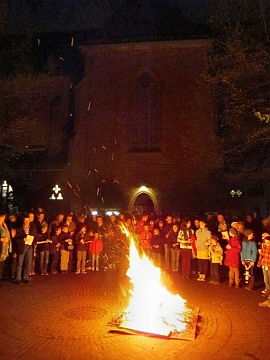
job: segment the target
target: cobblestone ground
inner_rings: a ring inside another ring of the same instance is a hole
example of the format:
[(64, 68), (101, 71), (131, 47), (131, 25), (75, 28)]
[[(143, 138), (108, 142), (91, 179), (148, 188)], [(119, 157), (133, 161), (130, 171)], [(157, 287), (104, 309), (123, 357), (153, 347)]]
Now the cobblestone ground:
[(141, 334), (127, 335), (109, 332), (113, 328), (107, 324), (125, 309), (127, 302), (127, 278), (123, 275), (111, 272), (89, 272), (85, 275), (76, 275), (72, 273), (44, 276), (34, 275), (31, 283), (18, 286), (9, 282), (2, 283), (0, 290), (0, 359), (26, 360), (60, 359), (69, 360), (114, 359), (122, 360), (133, 359), (180, 359), (184, 360), (211, 359), (239, 359), (270, 360), (270, 308), (260, 308), (258, 303), (263, 301), (260, 288), (250, 292), (244, 289), (228, 288), (226, 283), (214, 286), (206, 282), (202, 284), (194, 280), (185, 280), (178, 274), (169, 275), (169, 286), (173, 292), (179, 293), (190, 305), (200, 308), (195, 341), (167, 339), (147, 336)]

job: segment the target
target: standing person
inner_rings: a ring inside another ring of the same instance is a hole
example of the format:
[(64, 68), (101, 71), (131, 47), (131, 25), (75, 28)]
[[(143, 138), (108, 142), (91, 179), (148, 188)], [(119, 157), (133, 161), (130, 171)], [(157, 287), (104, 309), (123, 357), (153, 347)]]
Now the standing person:
[(14, 280), (16, 275), (16, 271), (18, 255), (16, 241), (16, 232), (18, 225), (19, 227), (18, 220), (18, 216), (15, 214), (10, 214), (8, 217), (8, 222), (7, 224), (9, 231), (11, 239), (12, 246), (12, 251), (10, 255), (10, 278)]
[(160, 231), (158, 228), (154, 228), (153, 232), (153, 236), (150, 242), (151, 250), (153, 261), (156, 267), (161, 267), (161, 260), (163, 251), (164, 243), (163, 237), (160, 235)]
[(103, 241), (101, 237), (100, 236), (99, 232), (95, 231), (94, 234), (94, 236), (89, 246), (89, 247), (91, 254), (92, 267), (92, 271), (99, 271), (99, 259), (101, 254), (103, 250)]
[(178, 272), (179, 270), (180, 247), (180, 245), (178, 241), (178, 237), (179, 227), (177, 224), (173, 224), (172, 229), (172, 230), (169, 235), (168, 239), (168, 243), (170, 248), (170, 250), (171, 268), (172, 272)]
[(161, 235), (163, 236), (164, 240), (164, 270), (166, 271), (170, 269), (170, 247), (168, 237), (169, 239), (169, 235), (172, 230), (173, 223), (173, 219), (171, 215), (167, 215), (165, 221), (165, 223), (162, 229)]
[(52, 234), (50, 237), (51, 240), (49, 252), (50, 252), (50, 268), (51, 272), (53, 275), (57, 274), (57, 273), (59, 269), (60, 249), (61, 245), (60, 240), (61, 228), (60, 226), (58, 227), (54, 227), (54, 229)]
[(5, 222), (6, 217), (6, 213), (2, 212), (0, 214), (0, 278), (4, 280), (8, 279), (8, 262), (9, 254), (11, 253), (12, 249), (12, 245), (9, 231), (7, 226)]
[(86, 241), (86, 226), (85, 224), (77, 234), (76, 233), (75, 240), (75, 244), (77, 255), (77, 259), (76, 274), (86, 274), (86, 266), (87, 246), (88, 248)]
[(265, 289), (262, 293), (263, 296), (267, 297), (266, 304), (263, 303), (258, 305), (263, 306), (265, 306), (270, 307), (270, 236), (266, 236), (264, 239), (264, 245), (261, 250), (259, 255), (258, 266), (262, 268), (263, 274), (264, 279)]
[(193, 226), (192, 227), (195, 233), (196, 233), (196, 232), (200, 227), (200, 219), (199, 218), (195, 218), (193, 222)]
[[(36, 240), (35, 243), (33, 245), (32, 259), (29, 271), (29, 275), (35, 275), (35, 273), (37, 265), (36, 260), (37, 262), (37, 245)], [(31, 227), (33, 227), (33, 231), (38, 235), (37, 225), (36, 224), (35, 213), (32, 211), (31, 210), (28, 214), (29, 216)]]
[(180, 254), (181, 260), (182, 274), (184, 278), (188, 279), (190, 278), (191, 262), (193, 254), (193, 250), (192, 246), (195, 240), (195, 236), (194, 231), (191, 227), (191, 222), (189, 219), (187, 220), (182, 221), (178, 235), (178, 241), (180, 245)]
[(140, 233), (144, 230), (144, 226), (147, 222), (148, 224), (149, 215), (147, 213), (143, 213), (141, 218), (137, 223), (137, 232), (140, 236)]
[(49, 257), (49, 253), (51, 241), (48, 231), (48, 225), (45, 221), (44, 223), (41, 227), (41, 232), (37, 241), (37, 252), (39, 260), (39, 266), (40, 274), (43, 275), (49, 275), (48, 271)]
[(145, 223), (143, 229), (139, 235), (140, 237), (140, 242), (142, 250), (143, 250), (148, 257), (150, 257), (150, 253), (151, 245), (150, 245), (152, 237), (153, 236), (151, 231), (149, 230), (150, 226), (148, 223)]
[(208, 271), (209, 267), (208, 248), (210, 244), (211, 234), (211, 232), (207, 229), (206, 225), (206, 221), (205, 221), (201, 219), (199, 223), (200, 227), (196, 232), (196, 238), (197, 258), (198, 272), (199, 276), (196, 281), (205, 281)]
[(239, 236), (237, 230), (234, 228), (230, 228), (229, 231), (229, 236), (228, 243), (225, 248), (226, 250), (226, 255), (224, 263), (225, 266), (229, 267), (229, 287), (233, 286), (235, 283), (235, 288), (239, 288), (240, 286), (240, 278), (239, 274), (240, 260), (241, 244)]
[(244, 288), (247, 290), (253, 290), (254, 288), (254, 284), (255, 280), (254, 275), (254, 266), (257, 259), (257, 253), (258, 255), (257, 246), (254, 237), (254, 233), (251, 229), (247, 229), (244, 233), (245, 237), (243, 241), (242, 240), (241, 261), (244, 266), (249, 273), (249, 280), (248, 285)]
[(15, 284), (20, 285), (22, 281), (28, 283), (32, 280), (29, 278), (29, 274), (33, 256), (33, 250), (36, 244), (38, 238), (38, 234), (36, 230), (36, 226), (30, 223), (30, 219), (28, 214), (23, 217), (23, 222), (22, 226), (17, 228), (16, 235), (16, 242), (18, 253), (18, 261), (16, 271), (16, 277)]
[[(103, 218), (103, 216), (99, 215), (97, 217), (97, 230), (102, 240), (103, 244), (102, 256), (100, 260), (101, 260), (101, 266), (105, 272), (106, 271), (108, 270), (108, 263), (110, 260), (108, 255), (109, 251), (108, 244), (107, 228), (105, 222)], [(105, 260), (106, 258), (106, 262)]]
[(87, 257), (86, 264), (87, 262), (86, 268), (87, 270), (91, 270), (91, 253), (89, 248), (89, 244), (90, 244), (94, 236), (94, 231), (91, 229), (89, 229), (86, 233), (85, 237), (87, 245)]
[(52, 235), (54, 232), (54, 228), (57, 227), (62, 227), (64, 223), (64, 214), (62, 213), (58, 213), (58, 214), (55, 220), (52, 221), (49, 225), (49, 230), (48, 230), (50, 235)]
[(38, 233), (41, 233), (41, 228), (46, 225), (48, 230), (48, 224), (45, 219), (45, 215), (44, 212), (39, 212), (37, 215), (37, 219), (36, 224)]
[(219, 244), (217, 235), (213, 234), (212, 233), (210, 241), (212, 241), (211, 242), (209, 246), (209, 250), (210, 270), (211, 280), (208, 282), (214, 285), (218, 285), (220, 282), (220, 265), (222, 264), (223, 256), (223, 250), (220, 244)]
[(217, 217), (218, 223), (218, 233), (220, 245), (221, 245), (224, 251), (227, 244), (227, 240), (229, 240), (223, 235), (227, 232), (228, 234), (228, 225), (225, 219), (224, 215), (219, 213)]
[(73, 251), (74, 248), (73, 241), (70, 234), (68, 230), (68, 226), (63, 224), (61, 234), (59, 238), (59, 242), (61, 243), (61, 252), (60, 265), (60, 269), (62, 273), (67, 273), (68, 271), (69, 257), (70, 251)]

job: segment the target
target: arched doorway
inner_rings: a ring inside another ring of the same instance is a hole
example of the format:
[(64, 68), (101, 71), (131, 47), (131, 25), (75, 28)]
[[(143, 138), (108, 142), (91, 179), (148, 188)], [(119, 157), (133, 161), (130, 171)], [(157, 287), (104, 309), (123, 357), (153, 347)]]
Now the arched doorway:
[(158, 206), (155, 194), (151, 190), (147, 191), (148, 190), (141, 191), (143, 190), (138, 189), (138, 191), (135, 191), (130, 201), (129, 208), (129, 212), (136, 212), (137, 214), (141, 214), (144, 212), (146, 212), (150, 214), (158, 210)]
[(144, 212), (149, 213), (149, 214), (154, 212), (154, 205), (152, 200), (148, 194), (144, 193), (141, 193), (136, 199), (133, 206), (134, 207), (133, 211), (135, 211), (141, 214)]

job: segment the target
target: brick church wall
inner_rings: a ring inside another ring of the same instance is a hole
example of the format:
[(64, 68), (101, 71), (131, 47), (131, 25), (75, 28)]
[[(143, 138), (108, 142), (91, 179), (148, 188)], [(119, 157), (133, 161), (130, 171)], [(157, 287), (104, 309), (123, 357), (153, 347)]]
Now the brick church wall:
[[(84, 46), (82, 50), (86, 57), (85, 76), (77, 88), (75, 135), (70, 147), (70, 167), (68, 177), (81, 188), (81, 197), (74, 196), (71, 200), (80, 205), (98, 205), (106, 207), (106, 202), (113, 191), (123, 195), (123, 208), (127, 208), (133, 190), (141, 185), (145, 185), (153, 189), (160, 208), (171, 208), (184, 211), (211, 210), (216, 206), (218, 195), (218, 188), (213, 175), (220, 167), (219, 163), (222, 156), (222, 144), (213, 130), (212, 121), (213, 105), (201, 76), (205, 68), (206, 57), (210, 46), (210, 40), (190, 40), (186, 41), (88, 46)], [(156, 81), (159, 91), (160, 131), (159, 151), (146, 153), (131, 152), (130, 138), (133, 95), (137, 77), (144, 72), (150, 73)], [(100, 192), (105, 188), (104, 197)]]

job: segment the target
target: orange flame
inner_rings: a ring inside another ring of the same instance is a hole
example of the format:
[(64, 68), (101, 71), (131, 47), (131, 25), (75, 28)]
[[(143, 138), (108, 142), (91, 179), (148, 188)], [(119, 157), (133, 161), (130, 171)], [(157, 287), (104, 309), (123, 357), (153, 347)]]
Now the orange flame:
[(145, 255), (140, 256), (132, 237), (130, 237), (130, 265), (127, 274), (134, 288), (129, 291), (131, 296), (126, 311), (126, 319), (121, 325), (122, 328), (127, 328), (143, 332), (167, 336), (172, 332), (182, 332), (186, 327), (185, 317), (182, 313), (186, 312), (185, 305), (186, 301), (179, 296), (171, 294), (161, 283), (161, 270), (154, 265), (149, 258)]

